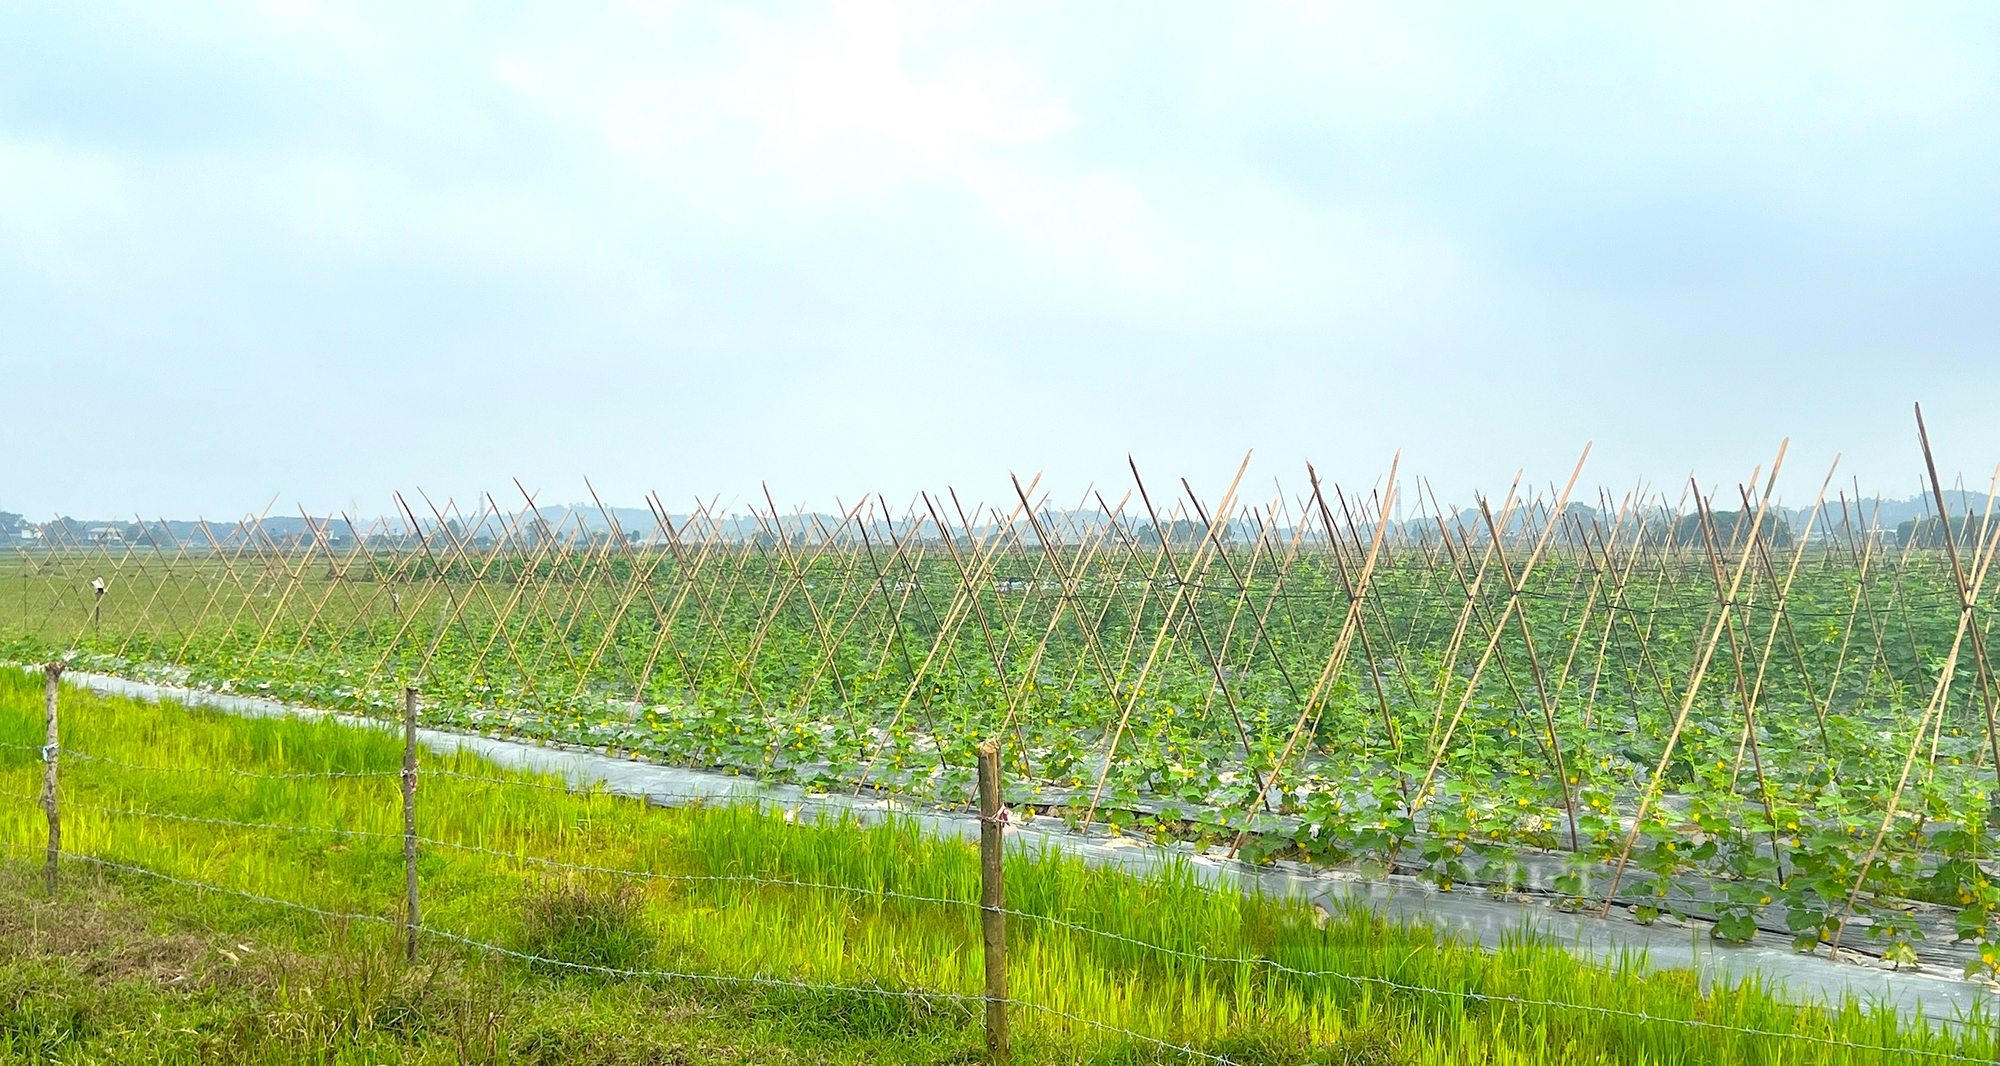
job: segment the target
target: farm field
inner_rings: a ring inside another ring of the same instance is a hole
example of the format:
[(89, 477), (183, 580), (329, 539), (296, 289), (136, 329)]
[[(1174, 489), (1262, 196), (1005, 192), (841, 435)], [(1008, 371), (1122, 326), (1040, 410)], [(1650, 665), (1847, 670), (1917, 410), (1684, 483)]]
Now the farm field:
[(0, 1063), (999, 1066), (2000, 1066), (2000, 316), (1996, 316), (2000, 7), (1972, 2), (1759, 12), (1740, 6), (919, 4), (878, 0), (170, 5), (0, 4), (0, 303), (13, 405), (0, 465)]
[(1723, 940), (1778, 930), (1804, 951), (1856, 950), (1890, 961), (2000, 975), (2000, 887), (1993, 876), (1996, 685), (1987, 654), (1995, 612), (1983, 599), (1996, 528), (1977, 513), (1890, 531), (1842, 493), (1784, 512), (1755, 477), (1742, 489), (1673, 497), (1514, 491), (1468, 512), (1321, 487), (1267, 504), (1140, 497), (1059, 512), (1018, 485), (1015, 504), (976, 509), (928, 495), (900, 514), (870, 496), (844, 514), (671, 515), (655, 501), (650, 529), (578, 509), (551, 523), (533, 506), (442, 507), (368, 530), (332, 520), (283, 540), (253, 521), (191, 538), (146, 526), (117, 544), (75, 542), (15, 553), (0, 569), (0, 633), (16, 662), (67, 654), (73, 666), (379, 714), (392, 714), (405, 683), (423, 688), (429, 725), (542, 738), (838, 790), (885, 789), (937, 804), (967, 801), (975, 744), (1005, 737), (1009, 801), (1076, 821), (1210, 841), (1253, 857), (1283, 855), (1533, 891), (1578, 908), (1703, 917)]
[[(0, 1055), (32, 1061), (419, 1062), (964, 1061), (978, 1054), (978, 858), (969, 846), (927, 839), (907, 825), (816, 824), (746, 808), (649, 809), (630, 800), (572, 792), (463, 757), (420, 759), (423, 914), (420, 960), (402, 962), (403, 827), (396, 788), (404, 748), (392, 733), (289, 719), (255, 720), (64, 690), (63, 881), (53, 901), (39, 887), (42, 685), (0, 672), (0, 837), (11, 852), (0, 875), (21, 904), (5, 918)], [(1701, 989), (1690, 974), (1584, 962), (1527, 937), (1494, 954), (1356, 910), (1332, 915), (1200, 888), (1181, 876), (1144, 880), (1017, 852), (1006, 863), (1016, 1060), (1027, 1062), (1671, 1063), (1948, 1061), (1994, 1055), (1992, 1030), (1977, 1022), (1946, 1036), (1850, 1005), (1837, 1011), (1789, 1006), (1754, 986)]]

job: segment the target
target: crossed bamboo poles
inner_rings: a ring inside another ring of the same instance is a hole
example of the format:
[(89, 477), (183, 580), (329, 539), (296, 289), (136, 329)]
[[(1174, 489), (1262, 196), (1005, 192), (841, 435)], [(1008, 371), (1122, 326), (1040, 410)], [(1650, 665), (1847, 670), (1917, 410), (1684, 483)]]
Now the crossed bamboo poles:
[[(830, 516), (782, 510), (769, 490), (738, 519), (708, 500), (677, 516), (656, 496), (636, 529), (597, 498), (554, 519), (525, 487), (517, 503), (397, 498), (399, 515), (363, 528), (353, 516), (300, 516), (301, 534), (278, 534), (265, 512), (179, 537), (162, 521), (117, 545), (71, 540), (17, 556), (22, 585), (16, 624), (72, 645), (180, 664), (372, 654), (358, 683), (453, 671), (530, 710), (565, 714), (609, 699), (638, 708), (667, 699), (721, 706), (771, 722), (818, 716), (833, 723), (858, 791), (916, 755), (936, 773), (963, 766), (965, 743), (988, 732), (1012, 732), (1017, 770), (1046, 778), (1063, 759), (1030, 743), (1056, 715), (1099, 708), (1083, 762), (1068, 761), (1085, 822), (1095, 820), (1131, 739), (1176, 716), (1211, 723), (1243, 781), (1219, 798), (1244, 828), (1327, 767), (1375, 764), (1392, 769), (1407, 813), (1421, 821), (1447, 781), (1473, 782), (1457, 760), (1467, 728), (1510, 721), (1544, 766), (1567, 849), (1592, 847), (1579, 826), (1579, 725), (1596, 724), (1601, 704), (1629, 703), (1632, 732), (1652, 712), (1667, 742), (1624, 813), (1612, 898), (1691, 718), (1733, 719), (1738, 739), (1732, 779), (1745, 773), (1781, 878), (1780, 797), (1765, 762), (1776, 714), (1834, 767), (1840, 756), (1826, 722), (1837, 706), (1894, 705), (1890, 683), (1928, 690), (1875, 850), (1917, 768), (1935, 765), (1948, 719), (1985, 735), (1978, 761), (2000, 762), (1983, 590), (1996, 522), (1953, 518), (1924, 438), (1928, 483), (1945, 551), (1891, 548), (1842, 491), (1835, 520), (1826, 479), (1788, 547), (1773, 543), (1772, 491), (1783, 456), (1730, 493), (1690, 482), (1677, 504), (1639, 487), (1583, 513), (1570, 505), (1588, 450), (1562, 488), (1512, 489), (1498, 502), (1449, 513), (1419, 481), (1413, 519), (1393, 519), (1403, 497), (1396, 459), (1376, 490), (1354, 495), (1308, 472), (1306, 494), (1250, 504), (1240, 495), (1246, 464), (1211, 505), (1186, 482), (1162, 497), (1132, 463), (1133, 489), (1115, 504), (1093, 491), (1064, 511), (1019, 479), (1002, 508), (967, 507), (954, 492), (921, 495), (899, 510), (874, 493)], [(1926, 673), (1921, 595), (1948, 589), (1958, 629), (1939, 669)], [(1802, 625), (1793, 590), (1813, 568), (1846, 581), (1845, 603), (1819, 603)], [(110, 619), (81, 583), (110, 576)], [(1809, 643), (1800, 629), (1830, 625), (1838, 640)], [(1672, 634), (1699, 613), (1691, 647)], [(1325, 733), (1329, 713), (1360, 727)], [(1978, 532), (1961, 554), (1957, 528)]]

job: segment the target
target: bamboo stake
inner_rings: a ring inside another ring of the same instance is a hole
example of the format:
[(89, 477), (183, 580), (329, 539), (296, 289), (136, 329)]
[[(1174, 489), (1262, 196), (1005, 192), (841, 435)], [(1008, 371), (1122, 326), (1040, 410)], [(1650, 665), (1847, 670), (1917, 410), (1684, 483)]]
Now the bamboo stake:
[(997, 739), (988, 739), (978, 746), (978, 783), (981, 827), (981, 918), (986, 986), (985, 1037), (987, 1060), (995, 1066), (1005, 1066), (1011, 1056), (1007, 1009), (1008, 1005), (1007, 949), (1003, 857), (1004, 841), (1004, 813), (1002, 807), (999, 745)]
[(690, 565), (684, 553), (680, 532), (657, 493), (652, 493), (646, 501), (659, 529), (663, 533), (668, 553), (675, 563), (674, 576), (680, 586), (670, 601), (645, 663), (639, 683), (635, 687), (635, 699), (642, 699), (662, 649), (670, 651), (691, 703), (698, 698), (699, 680), (672, 634), (690, 595), (697, 595), (698, 624), (706, 617), (703, 598), (699, 597), (700, 573), (718, 539), (713, 524), (694, 563)]
[[(1743, 672), (1742, 651), (1734, 625), (1726, 627), (1735, 664), (1735, 686), (1744, 712), (1743, 741), (1739, 748), (1737, 768), (1740, 773), (1742, 747), (1748, 747), (1759, 788), (1759, 797), (1765, 813), (1778, 883), (1782, 886), (1785, 882), (1784, 858), (1777, 836), (1778, 826), (1770, 789), (1762, 762), (1755, 715), (1755, 698), (1747, 688)], [(1724, 595), (1721, 555), (1714, 526), (1712, 509), (1697, 499), (1704, 535), (1717, 597)], [(1762, 512), (1749, 535), (1753, 543), (1761, 537)], [(1749, 513), (1747, 489), (1739, 485), (1745, 507), (1742, 513)], [(1747, 546), (1742, 549), (1746, 561), (1753, 550)], [(1735, 792), (1735, 777), (1732, 775), (1731, 792)]]
[[(868, 522), (858, 525), (866, 556), (873, 572), (890, 620), (889, 629), (877, 667), (878, 675), (887, 663), (891, 645), (899, 653), (906, 675), (913, 679), (917, 677), (917, 669), (911, 657), (903, 610), (909, 599), (907, 591), (900, 603), (893, 602), (886, 574), (878, 560), (873, 541), (868, 532)], [(941, 768), (948, 768), (949, 761), (926, 694), (922, 702), (927, 727)], [(893, 519), (889, 524), (888, 532), (898, 557), (902, 554), (902, 542), (895, 534)], [(886, 504), (878, 495), (876, 499), (886, 517), (888, 513)]]
[(418, 954), (421, 917), (419, 893), (418, 844), (416, 817), (416, 794), (418, 782), (417, 743), (417, 728), (419, 704), (418, 688), (411, 686), (404, 689), (404, 748), (401, 781), (402, 808), (404, 829), (405, 900), (404, 919), (406, 939), (405, 948), (406, 962), (415, 963)]
[(1917, 729), (1894, 790), (1890, 794), (1882, 822), (1876, 833), (1837, 923), (1828, 957), (1837, 960), (1840, 941), (1847, 921), (1866, 884), (1866, 878), (1899, 811), (1900, 800), (1933, 716), (1940, 713), (1948, 699), (1961, 649), (1968, 629), (1977, 628), (1970, 625), (1985, 576), (1984, 567), (1976, 570), (1966, 598), (1962, 603), (1955, 635)]
[(917, 696), (933, 662), (948, 652), (965, 620), (971, 616), (973, 601), (970, 594), (989, 574), (993, 559), (976, 544), (967, 549), (973, 553), (970, 563), (959, 553), (955, 541), (925, 494), (924, 499), (932, 521), (937, 525), (960, 577), (960, 587), (941, 622), (920, 668), (912, 678), (889, 723), (882, 731), (882, 739), (874, 747), (858, 778), (855, 791), (856, 796), (865, 788), (882, 753), (887, 747), (902, 716)]
[[(1306, 700), (1301, 704), (1299, 714), (1286, 744), (1274, 761), (1266, 781), (1276, 781), (1310, 721), (1316, 721), (1320, 703), (1345, 668), (1353, 640), (1361, 619), (1366, 595), (1373, 578), (1386, 525), (1378, 521), (1353, 594), (1349, 600), (1335, 645)], [(1400, 460), (1400, 450), (1392, 458), (1388, 479), (1392, 502)], [(1322, 513), (1326, 513), (1323, 494), (1319, 494), (1316, 471), (1309, 465), (1308, 470)], [(1232, 852), (1241, 844), (1243, 833), (1238, 833)], [(1338, 532), (1329, 528), (1328, 537), (1336, 537)]]
[[(1513, 612), (1522, 636), (1544, 715), (1551, 755), (1562, 793), (1568, 820), (1571, 852), (1577, 851), (1579, 846), (1573, 790), (1557, 732), (1555, 699), (1547, 685), (1527, 618), (1527, 609), (1525, 603), (1517, 605)], [(1507, 560), (1499, 530), (1483, 497), (1477, 501), (1495, 546), (1496, 559), (1515, 596), (1521, 596), (1528, 578), (1525, 569), (1517, 581)], [(1564, 506), (1560, 502), (1549, 524), (1554, 525)]]
[[(1966, 574), (1960, 562), (1951, 529), (1950, 517), (1945, 508), (1943, 494), (1920, 406), (1916, 405), (1915, 410), (1920, 442), (1939, 512), (1946, 553), (1951, 565), (1962, 611), (1969, 612), (1974, 590), (1968, 586)], [(1996, 775), (2000, 775), (2000, 729), (1996, 729), (1995, 711), (1990, 666), (1981, 629), (1973, 625), (1971, 635), (1987, 733), (1995, 762)], [(1986, 520), (1982, 521), (1981, 540), (1985, 539), (1986, 529), (1991, 523), (1994, 493), (1989, 490)], [(2000, 479), (2000, 470), (1996, 470), (1996, 479)]]
[[(1841, 460), (1837, 454), (1799, 536), (1786, 576), (1779, 582), (1760, 533), (1753, 533), (1753, 543), (1767, 578), (1779, 587), (1772, 624), (1759, 660), (1755, 682), (1750, 692), (1750, 703), (1754, 706), (1761, 694), (1770, 657), (1781, 623), (1787, 631), (1808, 699), (1816, 713), (1823, 752), (1831, 761), (1831, 745), (1826, 728), (1825, 713), (1812, 689), (1810, 676), (1791, 620), (1789, 596), (1814, 525), (1824, 501), (1824, 495)], [(1746, 494), (1743, 506), (1747, 512), (1749, 501)]]
[(43, 747), (44, 773), (42, 801), (48, 829), (48, 839), (44, 877), (45, 892), (52, 897), (56, 892), (62, 843), (58, 772), (60, 751), (58, 712), (60, 679), (64, 671), (64, 663), (53, 660), (45, 666), (45, 743)]
[[(1216, 649), (1200, 619), (1196, 575), (1191, 572), (1183, 573), (1171, 550), (1170, 539), (1164, 532), (1147, 490), (1134, 462), (1127, 456), (1141, 499), (1156, 532), (1161, 532), (1162, 542), (1161, 549), (1173, 580), (1187, 590), (1188, 612), (1216, 686), (1221, 692), (1243, 749), (1246, 768), (1250, 770), (1260, 798), (1266, 795), (1265, 781), (1250, 762), (1254, 755), (1235, 697)], [(1212, 546), (1218, 555), (1223, 551), (1219, 540), (1204, 543), (1204, 547)], [(1210, 539), (1215, 537), (1215, 521), (1207, 522)]]
[[(876, 668), (878, 674), (885, 669), (888, 659), (889, 641), (893, 641), (900, 654), (906, 676), (912, 684), (919, 684), (923, 670), (915, 664), (910, 656), (910, 641), (915, 640), (920, 623), (907, 621), (913, 601), (929, 618), (935, 630), (942, 630), (942, 624), (920, 578), (923, 561), (929, 551), (921, 541), (921, 520), (906, 524), (906, 534), (899, 534), (885, 498), (877, 494), (877, 504), (886, 523), (891, 552), (887, 570), (881, 570), (881, 579), (886, 590), (888, 573), (897, 571), (902, 575), (898, 582), (900, 594), (893, 604), (884, 604), (891, 620), (889, 634)], [(918, 690), (920, 706), (941, 770), (951, 766), (928, 690)], [(866, 539), (864, 526), (864, 547), (872, 553), (872, 544)]]
[[(1372, 596), (1364, 598), (1364, 614), (1358, 629), (1364, 656), (1368, 662), (1379, 711), (1382, 717), (1392, 753), (1400, 761), (1403, 750), (1402, 736), (1392, 717), (1379, 658), (1369, 633), (1367, 611), (1372, 604), (1376, 621), (1388, 649), (1395, 653), (1395, 669), (1413, 708), (1421, 704), (1407, 666), (1409, 659), (1407, 646), (1398, 643), (1380, 597)], [(1359, 526), (1344, 494), (1336, 484), (1334, 490), (1342, 511), (1356, 561), (1364, 553), (1358, 535)], [(1340, 576), (1343, 590), (1352, 596), (1354, 586), (1344, 545), (1336, 538), (1333, 543), (1333, 559)], [(1378, 524), (1385, 522), (1378, 499), (1375, 519)], [(1407, 797), (1407, 782), (1399, 769), (1400, 786)], [(1385, 548), (1384, 565), (1393, 566), (1393, 560)]]
[[(1442, 508), (1438, 506), (1433, 492), (1432, 505), (1440, 535), (1467, 600), (1458, 613), (1458, 620), (1440, 663), (1437, 686), (1438, 698), (1428, 739), (1434, 749), (1439, 743), (1440, 731), (1445, 729), (1445, 707), (1449, 700), (1453, 677), (1469, 626), (1478, 610), (1478, 596), (1493, 558), (1495, 543), (1489, 539), (1477, 570), (1470, 582), (1466, 581), (1455, 552), (1451, 547), (1451, 537), (1443, 522)], [(1519, 481), (1518, 474), (1502, 504), (1502, 521), (1511, 516)], [(1454, 521), (1459, 524), (1459, 542), (1462, 546), (1468, 544), (1462, 523), (1454, 515)]]
[[(174, 567), (185, 557), (185, 547), (171, 532), (162, 519), (159, 526), (165, 529), (177, 548), (175, 558), (166, 564), (162, 578), (154, 586), (151, 594), (142, 606), (139, 615), (113, 654), (115, 658), (123, 658), (132, 641), (151, 618), (154, 605), (159, 601), (172, 580)], [(154, 547), (156, 554), (161, 550), (158, 540), (149, 527), (140, 519), (139, 523), (148, 540)], [(169, 607), (166, 611), (166, 622), (178, 632), (179, 626)], [(150, 652), (150, 634), (148, 644)]]
[[(1144, 687), (1173, 631), (1173, 623), (1187, 599), (1188, 589), (1185, 584), (1177, 586), (1148, 655), (1141, 668), (1137, 679), (1124, 700), (1124, 705), (1092, 794), (1092, 799), (1083, 824), (1087, 827), (1092, 822), (1119, 745), (1132, 713), (1143, 693)], [(1250, 461), (1247, 453), (1218, 509), (1218, 514), (1227, 514), (1232, 506), (1237, 489)], [(1210, 542), (1205, 538), (1196, 554), (1192, 569), (1200, 570)], [(1156, 526), (1163, 552), (1169, 537)]]
[[(1661, 787), (1673, 754), (1727, 623), (1750, 558), (1747, 553), (1741, 557), (1719, 612), (1708, 632), (1703, 651), (1693, 666), (1688, 685), (1657, 767), (1641, 796), (1641, 800), (1623, 844), (1601, 915), (1608, 915), (1616, 899), (1616, 893), (1647, 812)], [(1789, 438), (1781, 443), (1772, 470), (1772, 482), (1767, 484), (1766, 492), (1754, 521), (1761, 524), (1769, 499), (1770, 486), (1782, 465)]]
[[(1428, 798), (1437, 773), (1443, 762), (1456, 729), (1475, 695), (1481, 675), (1498, 650), (1509, 616), (1519, 609), (1522, 591), (1544, 552), (1555, 524), (1545, 526), (1524, 563), (1518, 579), (1509, 574), (1510, 592), (1500, 615), (1491, 625), (1491, 633), (1484, 652), (1474, 669), (1449, 725), (1438, 742), (1419, 788), (1412, 798), (1411, 811), (1412, 817)], [(1558, 513), (1564, 509), (1591, 449), (1587, 443), (1555, 508)], [(1488, 547), (1497, 552), (1498, 543), (1496, 538)], [(1467, 614), (1471, 613), (1472, 603), (1469, 599)]]

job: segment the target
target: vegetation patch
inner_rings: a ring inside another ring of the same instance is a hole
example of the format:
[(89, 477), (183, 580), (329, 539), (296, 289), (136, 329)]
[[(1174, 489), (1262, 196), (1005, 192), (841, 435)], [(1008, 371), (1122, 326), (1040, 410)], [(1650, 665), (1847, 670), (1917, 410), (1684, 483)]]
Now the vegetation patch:
[(539, 958), (533, 964), (549, 973), (604, 975), (607, 970), (639, 970), (653, 967), (659, 938), (641, 912), (643, 895), (631, 882), (613, 882), (601, 878), (564, 880), (529, 896), (521, 920), (520, 952)]
[[(319, 722), (242, 719), (67, 690), (64, 745), (99, 757), (65, 764), (65, 881), (55, 902), (39, 899), (39, 761), (0, 747), (0, 839), (21, 856), (7, 863), (3, 1027), (20, 1052), (121, 1061), (669, 1061), (796, 1054), (822, 1061), (960, 1061), (979, 1047), (982, 977), (976, 852), (904, 824), (794, 823), (780, 812), (741, 808), (656, 809), (605, 794), (573, 794), (463, 756), (422, 758), (418, 825), (425, 936), (417, 964), (404, 963), (397, 926), (403, 881), (398, 737)], [(1359, 909), (1321, 915), (1291, 903), (1205, 890), (1185, 868), (1143, 880), (1054, 856), (1012, 855), (1007, 860), (1012, 1013), (1023, 1062), (1181, 1062), (1184, 1048), (1241, 1062), (1612, 1063), (1897, 1063), (1941, 1055), (1994, 1055), (1993, 1031), (1981, 1020), (1942, 1034), (1852, 1002), (1832, 1009), (1789, 1005), (1759, 986), (1701, 989), (1690, 974), (1579, 959), (1528, 935), (1495, 952)], [(0, 675), (0, 742), (31, 734), (40, 714), (40, 687), (20, 675)], [(478, 945), (583, 965), (703, 975), (590, 978)], [(124, 865), (214, 887), (208, 892), (125, 869)], [(257, 901), (237, 893), (307, 905), (341, 918)]]

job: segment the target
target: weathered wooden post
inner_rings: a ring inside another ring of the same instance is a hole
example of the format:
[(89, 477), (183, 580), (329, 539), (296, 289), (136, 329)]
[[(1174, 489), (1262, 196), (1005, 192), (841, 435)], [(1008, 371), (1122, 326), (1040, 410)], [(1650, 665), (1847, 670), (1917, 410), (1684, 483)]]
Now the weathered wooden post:
[(420, 912), (418, 869), (418, 844), (416, 830), (417, 747), (418, 689), (413, 686), (405, 688), (405, 746), (401, 779), (404, 828), (404, 849), (406, 884), (405, 932), (406, 936), (406, 958), (413, 963), (417, 957), (421, 917)]
[(42, 752), (45, 764), (42, 800), (48, 826), (48, 839), (45, 873), (45, 890), (52, 896), (56, 891), (61, 850), (61, 825), (58, 799), (59, 735), (58, 708), (59, 681), (64, 669), (62, 662), (51, 662), (46, 665), (45, 742)]
[(981, 828), (982, 917), (986, 987), (985, 1037), (988, 1062), (1000, 1066), (1010, 1061), (1006, 944), (1005, 898), (1003, 878), (1004, 825), (1001, 805), (999, 740), (990, 738), (979, 745), (977, 765)]

